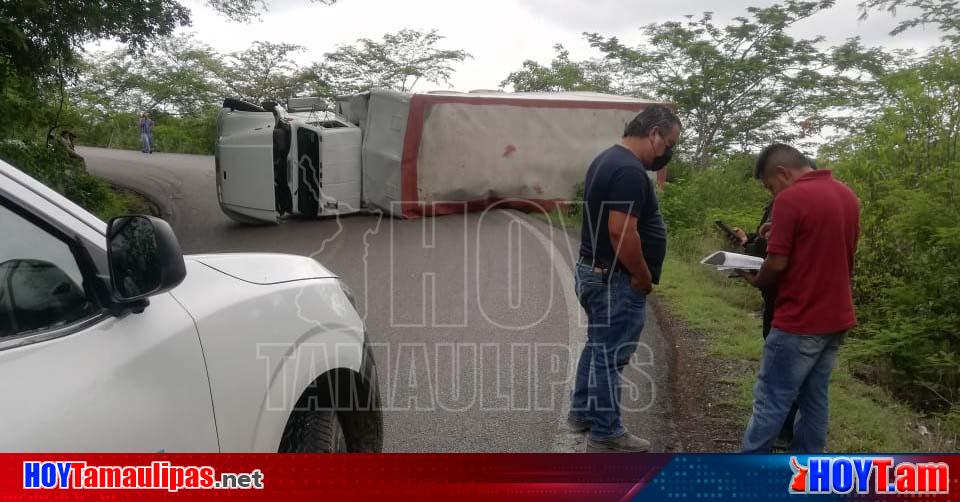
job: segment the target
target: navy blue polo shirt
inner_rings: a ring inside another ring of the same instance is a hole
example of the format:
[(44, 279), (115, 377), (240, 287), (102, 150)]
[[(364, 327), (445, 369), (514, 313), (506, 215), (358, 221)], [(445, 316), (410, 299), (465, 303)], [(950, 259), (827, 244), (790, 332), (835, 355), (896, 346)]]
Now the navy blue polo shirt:
[(580, 255), (626, 270), (620, 263), (614, 263), (615, 254), (608, 230), (609, 212), (615, 210), (635, 216), (645, 259), (652, 276), (652, 282), (658, 285), (666, 250), (666, 227), (661, 214), (653, 183), (640, 160), (630, 151), (621, 145), (614, 145), (598, 155), (590, 165), (584, 182), (584, 201)]

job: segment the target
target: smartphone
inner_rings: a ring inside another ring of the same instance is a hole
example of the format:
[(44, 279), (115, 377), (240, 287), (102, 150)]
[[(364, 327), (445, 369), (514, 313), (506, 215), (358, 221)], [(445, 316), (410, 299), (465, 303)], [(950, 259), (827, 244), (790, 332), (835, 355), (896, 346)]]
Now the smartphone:
[(717, 227), (726, 234), (729, 238), (734, 239), (738, 241), (740, 240), (740, 236), (730, 227), (721, 220), (718, 219), (714, 222)]

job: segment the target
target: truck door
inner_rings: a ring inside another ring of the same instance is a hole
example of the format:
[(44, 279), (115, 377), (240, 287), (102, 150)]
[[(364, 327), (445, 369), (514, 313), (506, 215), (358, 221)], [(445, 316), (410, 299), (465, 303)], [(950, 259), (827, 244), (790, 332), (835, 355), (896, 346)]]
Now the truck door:
[[(216, 160), (218, 196), (221, 207), (227, 216), (244, 223), (276, 223), (283, 208), (278, 206), (276, 194), (275, 155), (274, 151), (276, 118), (273, 113), (265, 111), (244, 111), (239, 109), (223, 107), (218, 118), (218, 138), (216, 150)], [(286, 132), (278, 132), (277, 136), (283, 136)], [(285, 158), (280, 161), (285, 164)]]

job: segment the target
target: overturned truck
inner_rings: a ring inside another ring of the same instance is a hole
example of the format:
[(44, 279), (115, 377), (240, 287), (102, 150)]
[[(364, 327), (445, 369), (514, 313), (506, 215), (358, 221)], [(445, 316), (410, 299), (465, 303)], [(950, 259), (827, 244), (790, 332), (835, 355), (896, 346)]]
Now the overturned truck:
[(226, 99), (218, 120), (216, 171), (218, 197), (222, 210), (233, 219), (247, 223), (276, 223), (286, 216), (324, 217), (378, 209), (397, 217), (410, 218), (480, 209), (495, 203), (513, 207), (550, 207), (571, 197), (575, 185), (581, 182), (588, 164), (596, 154), (618, 140), (626, 123), (651, 102), (624, 97), (592, 93), (441, 92), (409, 94), (382, 89), (337, 99), (337, 112), (326, 111), (321, 101), (310, 98), (292, 98), (286, 109), (272, 102), (258, 106), (236, 100)]

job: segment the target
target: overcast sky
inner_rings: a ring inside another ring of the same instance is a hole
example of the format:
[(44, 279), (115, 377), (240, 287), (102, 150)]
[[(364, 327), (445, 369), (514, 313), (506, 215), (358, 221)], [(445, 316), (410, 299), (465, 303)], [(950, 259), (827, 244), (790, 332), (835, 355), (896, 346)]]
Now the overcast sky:
[[(422, 30), (437, 29), (446, 37), (442, 48), (464, 49), (474, 57), (460, 66), (452, 81), (452, 88), (462, 90), (497, 88), (506, 75), (519, 67), (526, 58), (546, 63), (552, 59), (554, 43), (563, 43), (577, 60), (598, 55), (583, 41), (582, 32), (597, 32), (632, 43), (639, 40), (639, 27), (653, 22), (682, 19), (683, 15), (712, 11), (719, 23), (745, 13), (747, 5), (767, 6), (777, 2), (773, 0), (734, 1), (730, 0), (489, 0), (483, 2), (465, 2), (458, 0), (339, 0), (332, 6), (301, 0), (266, 0), (271, 9), (261, 20), (246, 24), (232, 22), (215, 13), (196, 0), (182, 0), (192, 10), (193, 26), (182, 30), (194, 32), (198, 38), (222, 52), (242, 50), (255, 40), (295, 43), (307, 47), (307, 52), (297, 57), (303, 64), (317, 60), (340, 44), (350, 43), (361, 37), (378, 39), (385, 33), (407, 28)], [(936, 44), (941, 36), (933, 26), (892, 37), (888, 35), (897, 20), (885, 12), (874, 13), (865, 21), (858, 21), (857, 0), (838, 0), (835, 7), (808, 20), (794, 28), (794, 36), (812, 37), (822, 33), (830, 44), (838, 44), (848, 37), (860, 36), (867, 45), (923, 49)], [(427, 83), (418, 85), (418, 91), (437, 87)], [(911, 12), (903, 9), (897, 16), (907, 17)]]

